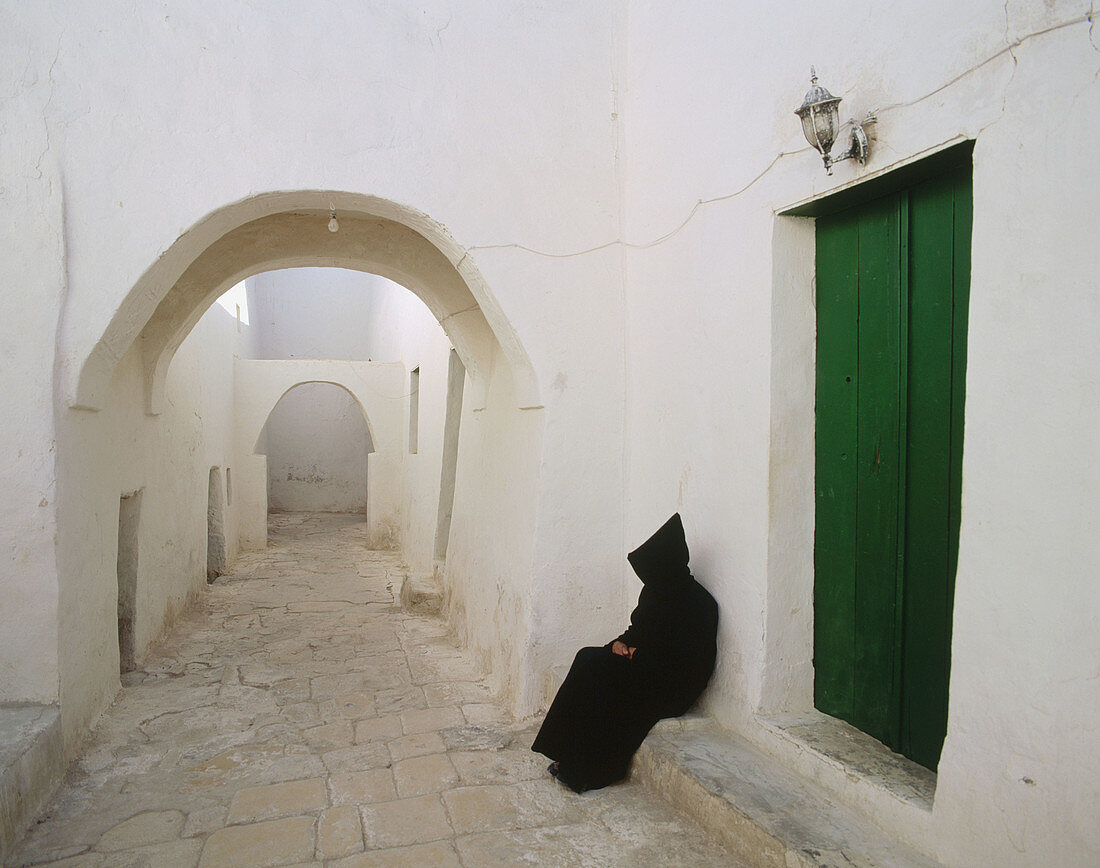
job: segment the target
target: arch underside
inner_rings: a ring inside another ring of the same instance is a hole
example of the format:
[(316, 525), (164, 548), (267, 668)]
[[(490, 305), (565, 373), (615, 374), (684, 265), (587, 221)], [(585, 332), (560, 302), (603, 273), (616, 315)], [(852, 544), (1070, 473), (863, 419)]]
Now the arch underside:
[[(266, 271), (297, 267), (339, 267), (381, 275), (409, 289), (422, 300), (441, 325), (465, 366), (475, 389), (485, 389), (499, 354), (511, 366), (521, 406), (541, 407), (534, 374), (525, 352), (473, 265), (446, 233), (422, 216), (417, 219), (441, 237), (439, 247), (405, 222), (361, 210), (339, 210), (339, 232), (328, 231), (329, 207), (298, 208), (267, 213), (230, 228), (190, 258), (181, 248), (197, 248), (211, 227), (226, 223), (224, 210), (256, 211), (258, 198), (273, 206), (284, 205), (287, 194), (271, 194), (225, 208), (182, 237), (145, 273), (127, 297), (82, 366), (71, 406), (95, 410), (104, 405), (110, 380), (118, 361), (135, 340), (140, 341), (148, 413), (158, 413), (163, 405), (166, 374), (177, 349), (208, 308), (224, 292), (245, 278)], [(336, 202), (336, 194), (316, 193), (297, 197)], [(373, 211), (385, 211), (371, 197), (351, 197), (371, 204)]]
[(345, 391), (355, 402), (363, 417), (371, 444), (370, 452), (400, 450), (400, 432), (389, 420), (400, 415), (402, 400), (403, 369), (397, 363), (355, 362), (319, 360), (237, 360), (235, 376), (242, 391), (249, 399), (238, 408), (238, 447), (242, 454), (254, 454), (265, 425), (281, 400), (297, 387), (312, 384), (330, 385)]
[(349, 387), (341, 382), (336, 378), (331, 379), (310, 379), (297, 382), (285, 389), (278, 397), (265, 415), (263, 424), (252, 440), (253, 444), (250, 453), (257, 454), (257, 448), (268, 422), (280, 403), (288, 394), (301, 386), (314, 385), (328, 385), (339, 389), (345, 393), (354, 401), (360, 412), (364, 422), (369, 443), (368, 454), (376, 451), (374, 444), (375, 436), (370, 419), (359, 396)]

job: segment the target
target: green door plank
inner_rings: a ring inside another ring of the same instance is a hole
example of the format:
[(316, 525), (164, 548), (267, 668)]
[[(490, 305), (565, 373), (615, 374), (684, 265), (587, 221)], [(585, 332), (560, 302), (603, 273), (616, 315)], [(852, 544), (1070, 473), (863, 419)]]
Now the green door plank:
[(899, 243), (898, 270), (899, 280), (898, 393), (899, 397), (898, 414), (899, 425), (898, 432), (899, 455), (897, 505), (896, 514), (897, 536), (894, 588), (893, 661), (894, 659), (892, 704), (896, 712), (895, 749), (902, 753), (905, 736), (904, 693), (905, 584), (906, 519), (906, 489), (908, 477), (908, 417), (909, 343), (909, 308), (910, 198), (908, 190), (899, 193)]
[(864, 205), (860, 210), (858, 279), (859, 305), (857, 329), (859, 385), (857, 399), (856, 629), (854, 662), (855, 706), (853, 724), (892, 747), (897, 747), (899, 722), (897, 664), (895, 653), (895, 617), (897, 561), (897, 503), (899, 484), (899, 349), (900, 320), (899, 235), (899, 195), (892, 195)]
[(815, 706), (826, 713), (851, 721), (853, 714), (853, 666), (855, 625), (855, 489), (857, 357), (856, 352), (858, 223), (853, 214), (821, 218), (817, 225), (817, 350), (816, 403), (819, 418), (816, 437), (815, 575), (814, 628)]
[(947, 636), (951, 614), (945, 590), (949, 566), (950, 452), (953, 315), (953, 197), (951, 184), (939, 179), (916, 186), (911, 192), (910, 228), (907, 465), (908, 475), (905, 486), (906, 548), (904, 557), (903, 732), (901, 752), (928, 766), (935, 767), (946, 721)]

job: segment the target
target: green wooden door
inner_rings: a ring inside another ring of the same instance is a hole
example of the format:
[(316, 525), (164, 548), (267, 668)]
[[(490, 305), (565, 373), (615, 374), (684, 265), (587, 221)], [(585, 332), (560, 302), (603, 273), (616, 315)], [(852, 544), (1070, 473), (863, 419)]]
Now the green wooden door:
[(824, 712), (840, 717), (929, 768), (935, 769), (946, 730), (951, 618), (958, 539), (971, 213), (970, 166), (817, 220), (817, 321), (815, 600), (815, 705)]

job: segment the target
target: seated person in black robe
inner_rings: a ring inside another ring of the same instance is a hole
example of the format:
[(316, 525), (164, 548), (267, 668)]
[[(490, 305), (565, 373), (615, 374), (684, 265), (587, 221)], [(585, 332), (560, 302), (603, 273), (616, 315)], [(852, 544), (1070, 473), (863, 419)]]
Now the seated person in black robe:
[(693, 579), (688, 567), (689, 556), (680, 515), (676, 514), (644, 544), (628, 555), (628, 560), (644, 585), (627, 631), (606, 646), (580, 649), (548, 712), (531, 749), (553, 759), (548, 771), (576, 792), (603, 787), (626, 777), (633, 754), (657, 720), (681, 715), (693, 705), (706, 686), (715, 665), (718, 607), (712, 596)]

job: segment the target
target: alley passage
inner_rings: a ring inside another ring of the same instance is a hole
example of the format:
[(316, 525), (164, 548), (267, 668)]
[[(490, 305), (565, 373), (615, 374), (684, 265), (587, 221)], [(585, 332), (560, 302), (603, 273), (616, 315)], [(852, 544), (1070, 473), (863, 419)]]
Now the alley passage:
[(528, 750), (538, 721), (516, 724), (491, 697), (471, 659), (456, 648), (439, 619), (404, 614), (394, 605), (405, 569), (398, 553), (369, 551), (362, 521), (348, 515), (293, 514), (272, 516), (268, 551), (243, 557), (180, 622), (139, 672), (129, 674), (114, 706), (104, 715), (47, 812), (17, 850), (10, 865), (52, 864), (79, 868), (314, 865), (339, 866), (564, 866), (731, 865), (732, 859), (696, 827), (633, 782), (576, 796), (545, 775), (546, 760)]

